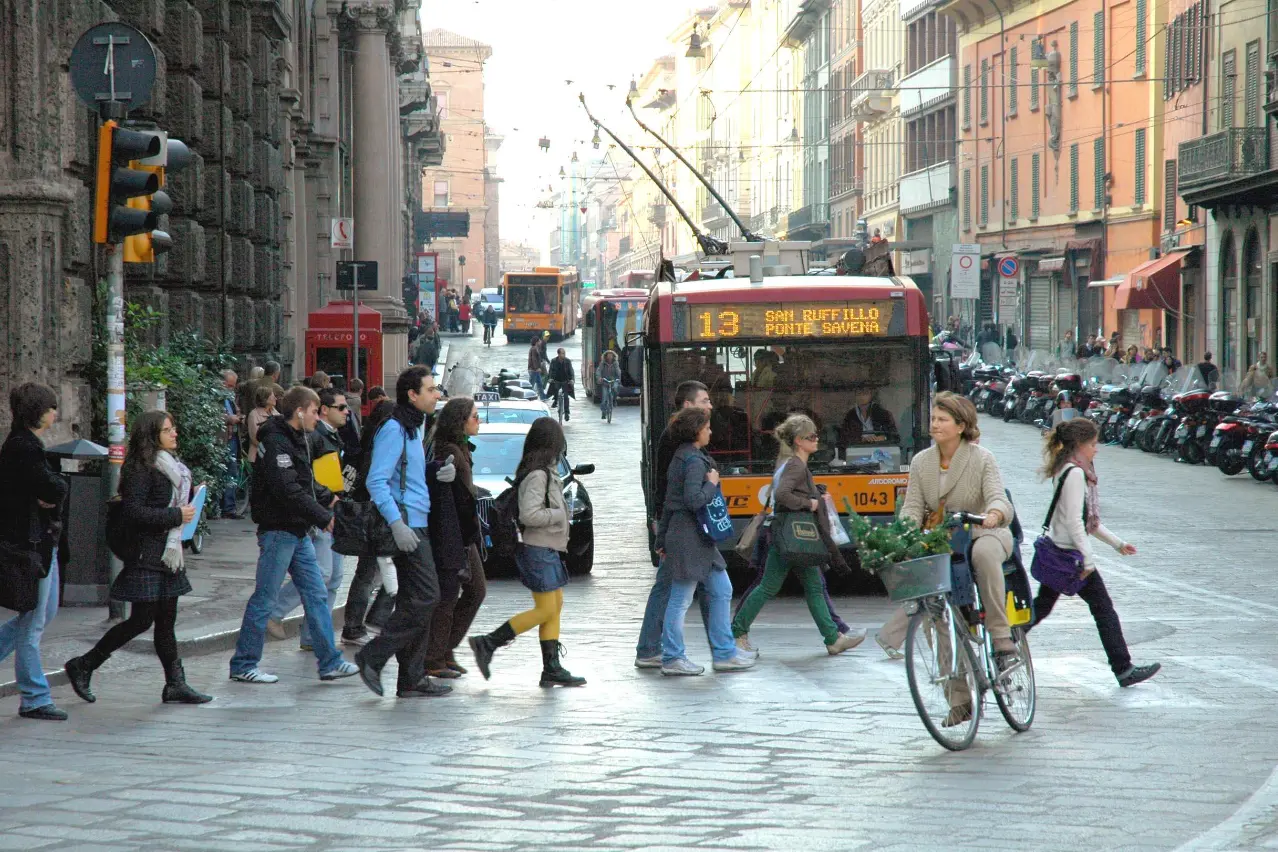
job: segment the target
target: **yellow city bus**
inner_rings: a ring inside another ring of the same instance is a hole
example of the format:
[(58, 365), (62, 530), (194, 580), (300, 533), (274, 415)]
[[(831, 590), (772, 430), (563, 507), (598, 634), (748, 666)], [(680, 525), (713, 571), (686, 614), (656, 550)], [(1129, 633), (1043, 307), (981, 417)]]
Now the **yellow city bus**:
[[(674, 410), (675, 389), (685, 380), (698, 379), (708, 387), (714, 407), (709, 452), (719, 464), (722, 488), (737, 534), (764, 505), (780, 449), (773, 432), (789, 413), (805, 413), (815, 421), (820, 434), (820, 449), (809, 462), (817, 483), (825, 485), (843, 514), (848, 507), (868, 517), (892, 517), (904, 495), (910, 458), (928, 445), (928, 412), (932, 372), (926, 305), (919, 289), (907, 278), (830, 275), (784, 275), (756, 283), (741, 278), (657, 283), (644, 312), (642, 398), (643, 445), (642, 478), (650, 521), (654, 515), (655, 462), (660, 435)], [(736, 536), (719, 546), (731, 551)]]
[(580, 300), (581, 284), (575, 268), (537, 267), (532, 272), (509, 272), (502, 277), (505, 303), (504, 332), (509, 341), (528, 340), (549, 331), (552, 339), (561, 340), (576, 333), (577, 313)]

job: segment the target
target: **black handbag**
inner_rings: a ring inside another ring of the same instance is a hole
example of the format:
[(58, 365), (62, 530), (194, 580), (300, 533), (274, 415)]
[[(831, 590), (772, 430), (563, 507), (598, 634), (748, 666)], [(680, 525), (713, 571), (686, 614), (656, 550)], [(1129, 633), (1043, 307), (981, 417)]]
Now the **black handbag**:
[[(339, 500), (334, 508), (334, 528), (332, 549), (339, 554), (360, 557), (391, 557), (399, 553), (389, 524), (373, 501)], [(405, 495), (407, 462), (406, 455), (407, 438), (405, 438), (400, 464), (400, 486), (399, 503), (402, 507)]]
[(21, 613), (29, 612), (37, 607), (40, 583), (48, 574), (50, 569), (33, 544), (28, 551), (5, 541), (0, 541), (0, 606)]

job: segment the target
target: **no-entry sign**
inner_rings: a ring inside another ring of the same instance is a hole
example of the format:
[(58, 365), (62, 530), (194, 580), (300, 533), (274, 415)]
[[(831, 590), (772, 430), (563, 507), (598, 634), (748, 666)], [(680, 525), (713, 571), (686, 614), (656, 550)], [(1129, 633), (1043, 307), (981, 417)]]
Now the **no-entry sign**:
[(950, 299), (980, 299), (980, 244), (953, 244), (952, 251)]

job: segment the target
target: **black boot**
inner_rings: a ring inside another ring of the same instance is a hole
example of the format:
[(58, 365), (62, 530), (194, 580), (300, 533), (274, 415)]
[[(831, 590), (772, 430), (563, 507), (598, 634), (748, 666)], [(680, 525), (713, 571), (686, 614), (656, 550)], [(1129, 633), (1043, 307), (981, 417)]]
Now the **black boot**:
[(190, 687), (186, 682), (182, 661), (179, 659), (170, 664), (165, 665), (166, 677), (166, 683), (162, 693), (162, 703), (203, 704), (213, 700), (212, 696), (203, 694)]
[(469, 637), (468, 642), (474, 654), (477, 667), (486, 680), (490, 678), (490, 670), (489, 665), (495, 650), (512, 642), (516, 636), (514, 629), (508, 621), (489, 634)]
[(540, 686), (544, 687), (565, 686), (582, 686), (586, 684), (586, 678), (573, 675), (560, 664), (559, 658), (563, 648), (558, 640), (540, 640), (543, 659), (543, 670), (540, 681)]
[(77, 696), (86, 702), (93, 703), (97, 700), (91, 689), (91, 677), (94, 671), (104, 663), (111, 655), (98, 652), (95, 647), (83, 656), (73, 658), (67, 661), (64, 666), (69, 682)]

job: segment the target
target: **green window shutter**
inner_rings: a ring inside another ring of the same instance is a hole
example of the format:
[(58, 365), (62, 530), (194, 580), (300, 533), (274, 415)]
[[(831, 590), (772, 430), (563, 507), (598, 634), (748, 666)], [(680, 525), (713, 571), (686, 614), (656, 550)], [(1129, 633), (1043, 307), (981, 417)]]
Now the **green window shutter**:
[(1134, 204), (1138, 206), (1144, 205), (1147, 201), (1146, 174), (1147, 167), (1146, 160), (1147, 132), (1146, 128), (1137, 128), (1134, 135), (1135, 154), (1134, 161)]
[(1031, 68), (1030, 75), (1030, 111), (1037, 111), (1040, 106), (1040, 74), (1038, 68)]
[(980, 65), (979, 96), (979, 122), (983, 125), (988, 122), (988, 93), (989, 71), (989, 64), (987, 59), (982, 59)]
[(1016, 116), (1018, 109), (1018, 47), (1012, 46), (1009, 53), (1010, 65), (1008, 70), (1009, 86), (1006, 93), (1007, 111), (1008, 116)]
[(1078, 53), (1079, 29), (1077, 21), (1071, 21), (1069, 28), (1069, 74), (1068, 85), (1069, 95), (1074, 96), (1078, 94)]
[(962, 177), (962, 186), (961, 190), (962, 198), (962, 204), (963, 230), (966, 232), (971, 231), (972, 227), (970, 198), (971, 190), (971, 173), (970, 169), (964, 169)]
[(1247, 45), (1246, 50), (1244, 88), (1244, 118), (1245, 126), (1250, 127), (1258, 126), (1260, 113), (1259, 90), (1260, 59), (1259, 41), (1255, 41)]
[(1031, 220), (1037, 220), (1040, 214), (1041, 156), (1039, 153), (1033, 153), (1031, 160), (1031, 186), (1032, 198), (1031, 196), (1030, 216)]
[(979, 197), (980, 206), (978, 212), (978, 224), (985, 226), (988, 222), (989, 192), (989, 165), (982, 165), (980, 168), (980, 199)]
[(1165, 160), (1164, 187), (1164, 206), (1163, 217), (1165, 230), (1170, 231), (1175, 229), (1177, 220), (1176, 216), (1177, 200), (1177, 161), (1173, 159)]
[(1077, 213), (1079, 206), (1079, 145), (1076, 143), (1070, 146), (1070, 212)]
[(1105, 81), (1105, 17), (1103, 12), (1098, 11), (1093, 14), (1093, 47), (1094, 51), (1093, 58), (1093, 87), (1102, 86)]
[(1134, 60), (1136, 75), (1144, 75), (1147, 70), (1147, 49), (1146, 44), (1148, 37), (1147, 26), (1148, 6), (1148, 0), (1136, 0), (1136, 17), (1135, 38), (1136, 42)]
[(1010, 208), (1009, 217), (1014, 223), (1019, 217), (1019, 162), (1017, 158), (1012, 158), (1010, 162), (1009, 188), (1010, 200)]
[(1103, 136), (1094, 140), (1094, 200), (1093, 209), (1099, 210), (1104, 206), (1105, 186), (1105, 141)]
[(962, 86), (963, 90), (962, 117), (962, 128), (965, 130), (971, 128), (971, 99), (972, 69), (970, 64), (963, 67), (963, 79)]

